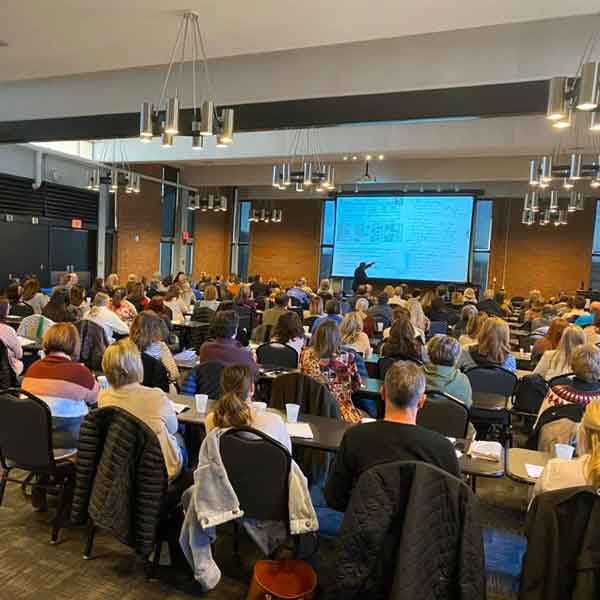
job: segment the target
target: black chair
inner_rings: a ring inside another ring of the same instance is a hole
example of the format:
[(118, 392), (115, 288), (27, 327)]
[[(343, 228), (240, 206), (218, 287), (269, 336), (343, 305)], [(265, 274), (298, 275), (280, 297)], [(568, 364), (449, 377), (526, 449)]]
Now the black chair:
[(271, 342), (260, 345), (256, 350), (257, 362), (262, 365), (284, 367), (294, 369), (298, 367), (298, 362), (299, 358), (296, 350), (289, 346), (275, 342)]
[[(0, 464), (2, 468), (2, 474), (0, 478), (0, 506), (2, 503), (7, 482), (20, 483), (24, 489), (29, 486), (58, 491), (58, 503), (51, 535), (51, 544), (57, 543), (60, 530), (66, 520), (70, 508), (74, 486), (75, 464), (67, 459), (75, 455), (77, 451), (52, 450), (52, 422), (50, 410), (43, 401), (29, 393), (13, 387), (0, 393)], [(13, 469), (28, 471), (30, 475), (24, 479), (10, 478)], [(33, 484), (33, 477), (38, 478)]]
[(383, 331), (391, 326), (391, 321), (387, 317), (380, 315), (373, 315), (372, 317), (375, 325), (374, 328), (374, 337), (383, 337)]
[(220, 379), (221, 373), (225, 365), (219, 362), (212, 361), (200, 364), (194, 368), (194, 374), (196, 377), (196, 389), (195, 393), (201, 394), (205, 394), (211, 399), (218, 399), (220, 395)]
[(18, 386), (18, 379), (10, 364), (8, 356), (8, 352), (3, 342), (0, 340), (0, 390), (16, 387)]
[(149, 387), (154, 387), (162, 389), (165, 393), (169, 393), (169, 375), (167, 370), (161, 361), (149, 355), (145, 352), (140, 353), (143, 366), (143, 378), (142, 385)]
[(427, 337), (428, 339), (438, 334), (447, 335), (448, 331), (448, 322), (444, 321), (431, 321), (430, 324), (429, 329), (427, 333)]
[(191, 320), (196, 322), (209, 323), (213, 322), (216, 311), (208, 307), (204, 306), (195, 305), (192, 316)]
[(515, 374), (508, 370), (501, 367), (493, 367), (477, 367), (470, 369), (465, 372), (471, 384), (473, 395), (473, 402), (470, 412), (472, 422), (475, 426), (479, 425), (479, 431), (487, 431), (491, 427), (499, 427), (503, 440), (511, 441), (511, 414), (509, 408), (509, 404), (513, 396), (518, 380)]
[(437, 432), (445, 436), (457, 438), (466, 438), (469, 419), (469, 412), (465, 405), (453, 396), (436, 390), (429, 390), (426, 392), (427, 398), (424, 404), (417, 414), (416, 423), (419, 425)]
[(384, 380), (388, 369), (395, 363), (401, 361), (407, 361), (412, 362), (420, 366), (423, 366), (423, 363), (417, 359), (411, 357), (399, 356), (389, 356), (380, 358), (377, 364), (378, 366), (379, 379)]
[(573, 378), (575, 377), (575, 373), (569, 372), (571, 373), (567, 373), (551, 378), (548, 382), (548, 386), (551, 388), (557, 385), (567, 385), (571, 383)]
[(311, 330), (314, 323), (319, 317), (317, 316), (313, 315), (308, 317), (303, 320), (303, 325), (309, 327), (309, 331)]
[(534, 423), (537, 418), (538, 412), (549, 389), (547, 382), (539, 374), (529, 374), (519, 380), (515, 389), (513, 404), (511, 410), (512, 414), (521, 417), (523, 420), (524, 427), (527, 432), (531, 431)]
[[(228, 429), (220, 438), (220, 453), (229, 480), (237, 496), (240, 507), (244, 512), (244, 517), (260, 520), (271, 520), (284, 522), (289, 534), (289, 510), (288, 506), (289, 484), (289, 476), (291, 465), (291, 456), (285, 447), (262, 432), (249, 427)], [(234, 520), (234, 552), (239, 553), (239, 528)]]
[(23, 302), (19, 302), (10, 304), (10, 314), (15, 316), (24, 317), (30, 316), (34, 314), (33, 308), (29, 305)]

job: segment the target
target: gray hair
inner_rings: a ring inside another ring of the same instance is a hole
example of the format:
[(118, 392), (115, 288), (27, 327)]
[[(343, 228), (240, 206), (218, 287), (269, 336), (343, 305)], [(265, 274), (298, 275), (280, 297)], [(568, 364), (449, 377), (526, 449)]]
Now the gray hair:
[(389, 402), (397, 408), (416, 408), (419, 398), (424, 394), (426, 387), (426, 379), (422, 368), (414, 363), (407, 361), (398, 361), (391, 366), (387, 371), (384, 382), (386, 401)]
[(600, 381), (600, 351), (596, 346), (589, 344), (585, 344), (576, 348), (573, 353), (571, 362), (573, 371), (578, 379), (585, 381), (590, 383)]
[(468, 304), (464, 306), (463, 307), (461, 311), (461, 318), (464, 320), (468, 321), (470, 317), (475, 315), (479, 312), (476, 306), (472, 304)]
[(427, 352), (431, 363), (444, 366), (453, 366), (455, 365), (461, 350), (459, 342), (455, 339), (447, 335), (437, 334), (431, 338), (427, 344)]
[(367, 299), (365, 298), (358, 298), (355, 304), (355, 310), (359, 312), (367, 312), (367, 311), (369, 307), (369, 303)]

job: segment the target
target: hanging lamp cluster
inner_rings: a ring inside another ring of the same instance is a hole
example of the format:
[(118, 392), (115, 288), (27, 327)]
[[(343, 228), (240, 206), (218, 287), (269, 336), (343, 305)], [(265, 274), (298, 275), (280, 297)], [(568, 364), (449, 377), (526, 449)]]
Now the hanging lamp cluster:
[(253, 207), (250, 211), (249, 222), (254, 223), (281, 223), (283, 218), (283, 210), (268, 205), (268, 203), (264, 203), (257, 207)]
[(323, 160), (320, 154), (320, 144), (318, 130), (298, 130), (294, 134), (289, 157), (285, 162), (274, 164), (272, 170), (272, 186), (282, 190), (292, 188), (299, 192), (308, 191), (314, 189), (319, 192), (326, 192), (335, 189), (335, 169), (333, 165)]
[(108, 183), (110, 192), (115, 194), (122, 185), (126, 194), (141, 193), (141, 175), (131, 171), (128, 164), (124, 146), (122, 140), (114, 140), (109, 144), (105, 144), (101, 155), (99, 158), (99, 163), (106, 163), (106, 166), (100, 166), (86, 171), (87, 190), (99, 191), (101, 182)]
[[(146, 101), (142, 103), (140, 115), (140, 140), (148, 143), (156, 136), (161, 136), (163, 147), (173, 147), (175, 136), (182, 134), (180, 118), (181, 94), (183, 90), (186, 61), (191, 63), (192, 110), (193, 114), (191, 125), (192, 149), (202, 151), (205, 137), (216, 136), (216, 147), (227, 147), (233, 142), (234, 126), (234, 109), (225, 108), (218, 112), (215, 107), (205, 46), (200, 26), (198, 13), (189, 10), (183, 15), (157, 102), (153, 103)], [(204, 87), (199, 86), (202, 78)], [(202, 70), (203, 77), (199, 77)], [(202, 97), (201, 108), (199, 102)]]
[(188, 194), (188, 209), (193, 211), (198, 210), (202, 212), (226, 212), (228, 209), (228, 197), (217, 190), (216, 191), (190, 192)]
[(583, 193), (579, 191), (571, 190), (569, 194), (568, 198), (560, 198), (558, 190), (554, 189), (549, 191), (543, 190), (539, 191), (535, 190), (528, 192), (525, 196), (523, 203), (522, 218), (521, 220), (522, 224), (530, 226), (536, 223), (542, 226), (550, 225), (559, 226), (568, 224), (568, 214), (585, 210), (585, 198)]

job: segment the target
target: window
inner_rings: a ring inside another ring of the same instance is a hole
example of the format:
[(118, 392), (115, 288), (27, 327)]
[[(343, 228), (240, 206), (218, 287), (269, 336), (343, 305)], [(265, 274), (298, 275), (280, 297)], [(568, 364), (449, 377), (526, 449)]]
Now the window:
[[(160, 270), (162, 277), (172, 274), (174, 249), (175, 245), (175, 229), (178, 199), (178, 188), (171, 186), (167, 183), (163, 183), (161, 190), (161, 230), (160, 253)], [(163, 167), (163, 179), (167, 181), (178, 183), (179, 177), (179, 171), (171, 167)]]
[(596, 207), (594, 231), (592, 254), (590, 280), (590, 287), (594, 290), (600, 289), (600, 213), (598, 204), (600, 201), (596, 201)]
[(486, 199), (477, 199), (475, 206), (475, 215), (473, 249), (471, 272), (471, 283), (478, 285), (482, 289), (486, 289), (488, 277), (491, 242), (492, 221), (493, 201)]
[(173, 254), (174, 242), (166, 242), (160, 241), (160, 270), (162, 277), (166, 277), (168, 275), (172, 273)]
[(319, 280), (331, 277), (333, 254), (333, 248), (335, 232), (335, 218), (336, 200), (323, 200), (322, 222), (321, 243), (320, 251), (319, 274)]
[(185, 265), (184, 269), (186, 275), (191, 276), (193, 269), (193, 265), (194, 247), (193, 242), (185, 244)]
[(249, 251), (250, 225), (249, 219), (252, 204), (250, 200), (237, 203), (237, 209), (235, 213), (235, 221), (233, 231), (231, 246), (230, 270), (235, 273), (244, 281), (248, 281)]

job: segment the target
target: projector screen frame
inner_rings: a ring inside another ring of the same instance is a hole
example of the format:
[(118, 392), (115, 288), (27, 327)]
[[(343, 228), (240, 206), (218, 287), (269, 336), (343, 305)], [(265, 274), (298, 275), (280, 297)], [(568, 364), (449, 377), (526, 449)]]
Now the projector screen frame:
[[(365, 192), (337, 192), (329, 197), (335, 201), (334, 212), (334, 242), (332, 246), (332, 269), (329, 277), (339, 279), (352, 279), (352, 276), (335, 274), (333, 270), (333, 259), (335, 255), (335, 246), (337, 230), (337, 203), (339, 198), (356, 196), (365, 197), (399, 197), (403, 196), (414, 197), (458, 197), (471, 196), (473, 200), (471, 210), (471, 223), (469, 241), (467, 272), (468, 277), (472, 277), (472, 268), (475, 234), (477, 201), (483, 197), (483, 190), (478, 189), (442, 190), (429, 190), (417, 191), (376, 190)], [(470, 281), (454, 281), (395, 278), (397, 279), (387, 278), (368, 277), (374, 283), (391, 283), (422, 284), (427, 285), (444, 283), (454, 285), (472, 285)]]

